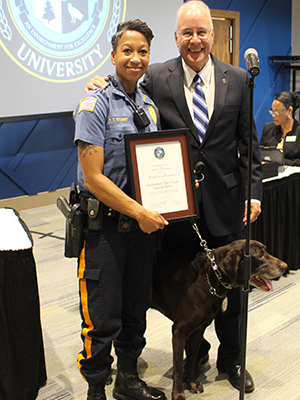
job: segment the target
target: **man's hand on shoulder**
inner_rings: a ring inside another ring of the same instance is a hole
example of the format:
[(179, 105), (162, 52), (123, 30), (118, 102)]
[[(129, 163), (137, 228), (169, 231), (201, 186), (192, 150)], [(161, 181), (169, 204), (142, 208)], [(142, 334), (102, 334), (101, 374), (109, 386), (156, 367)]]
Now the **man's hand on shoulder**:
[(99, 88), (104, 89), (107, 87), (108, 77), (101, 77), (97, 75), (90, 79), (90, 80), (86, 85), (84, 89), (85, 93), (86, 93), (90, 90), (96, 90)]

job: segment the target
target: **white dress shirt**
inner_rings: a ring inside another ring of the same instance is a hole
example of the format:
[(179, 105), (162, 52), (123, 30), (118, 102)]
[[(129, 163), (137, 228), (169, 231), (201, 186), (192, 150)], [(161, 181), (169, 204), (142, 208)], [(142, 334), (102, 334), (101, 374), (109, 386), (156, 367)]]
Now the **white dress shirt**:
[[(215, 87), (214, 66), (211, 58), (209, 55), (209, 60), (205, 66), (198, 74), (201, 78), (203, 82), (202, 88), (204, 92), (208, 109), (208, 114), (210, 119), (213, 113), (214, 109)], [(184, 74), (184, 90), (186, 99), (191, 116), (194, 122), (193, 101), (193, 95), (195, 84), (193, 81), (196, 74), (196, 72), (189, 67), (182, 58), (182, 62)]]

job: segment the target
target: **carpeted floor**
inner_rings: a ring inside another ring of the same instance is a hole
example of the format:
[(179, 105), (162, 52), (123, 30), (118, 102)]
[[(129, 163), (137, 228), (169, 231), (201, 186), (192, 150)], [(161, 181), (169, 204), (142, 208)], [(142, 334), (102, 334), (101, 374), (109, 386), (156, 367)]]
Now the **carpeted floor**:
[[(32, 232), (34, 239), (34, 250), (39, 286), (42, 323), (48, 379), (46, 386), (40, 389), (37, 400), (82, 400), (86, 399), (87, 385), (76, 368), (76, 355), (81, 350), (80, 327), (80, 319), (78, 307), (78, 284), (76, 276), (76, 260), (64, 258), (63, 252), (64, 242), (64, 218), (55, 205), (20, 211), (21, 216)], [(249, 297), (247, 367), (254, 379), (256, 388), (253, 393), (244, 395), (247, 400), (299, 400), (298, 373), (300, 366), (300, 345), (299, 341), (300, 323), (300, 269), (274, 282), (274, 293), (263, 293), (254, 288)], [(140, 376), (150, 384), (159, 387), (164, 390), (168, 398), (171, 399), (172, 373), (171, 322), (155, 310), (148, 310), (148, 326), (146, 334), (147, 345), (139, 361)], [(195, 395), (186, 391), (186, 399), (221, 400), (239, 399), (240, 393), (230, 385), (225, 375), (218, 375), (216, 367), (216, 355), (218, 342), (212, 325), (207, 328), (205, 337), (212, 343), (209, 362), (203, 367), (201, 381), (204, 386), (204, 393)], [(112, 399), (113, 384), (107, 387), (108, 400)]]

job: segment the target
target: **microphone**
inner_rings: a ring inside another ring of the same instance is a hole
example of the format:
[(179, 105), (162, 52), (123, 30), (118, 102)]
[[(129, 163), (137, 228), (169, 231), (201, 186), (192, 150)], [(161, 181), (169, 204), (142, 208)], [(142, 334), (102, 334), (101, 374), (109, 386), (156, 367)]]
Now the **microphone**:
[(256, 76), (260, 73), (259, 66), (259, 60), (257, 51), (253, 48), (250, 48), (246, 50), (244, 54), (244, 58), (246, 62), (246, 66), (248, 71), (252, 76)]

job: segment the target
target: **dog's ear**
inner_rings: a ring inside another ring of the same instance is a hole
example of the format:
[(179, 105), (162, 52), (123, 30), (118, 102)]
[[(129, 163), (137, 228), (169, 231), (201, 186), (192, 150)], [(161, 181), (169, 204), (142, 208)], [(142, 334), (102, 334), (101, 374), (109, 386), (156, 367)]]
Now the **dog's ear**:
[(213, 250), (216, 252), (215, 258), (216, 256), (216, 263), (223, 273), (228, 279), (228, 283), (234, 285), (238, 279), (238, 271), (241, 264), (244, 258), (245, 240), (237, 240), (228, 245), (224, 246), (220, 248), (220, 253), (217, 249)]
[(265, 245), (257, 241), (253, 240), (251, 240), (250, 243), (250, 254), (252, 258), (261, 258), (261, 257), (266, 255), (267, 254)]
[(270, 257), (266, 250), (266, 246), (258, 241), (252, 240), (250, 242), (250, 253), (252, 261), (251, 266), (251, 273), (255, 273), (260, 269), (267, 267)]

